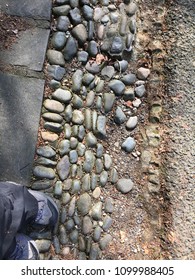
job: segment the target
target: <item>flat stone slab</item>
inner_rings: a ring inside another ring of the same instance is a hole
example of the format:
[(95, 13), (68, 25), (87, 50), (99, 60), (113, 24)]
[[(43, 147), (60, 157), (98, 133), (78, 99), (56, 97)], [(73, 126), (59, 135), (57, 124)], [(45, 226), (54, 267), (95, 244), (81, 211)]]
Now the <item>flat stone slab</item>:
[(50, 30), (47, 30), (39, 28), (32, 28), (34, 29), (29, 29), (22, 32), (20, 32), (20, 36), (16, 42), (12, 44), (11, 48), (10, 49), (2, 50), (0, 52), (0, 63), (6, 64), (10, 64), (16, 66), (22, 66), (27, 67), (31, 70), (38, 71), (42, 71), (43, 66), (50, 32)]
[(9, 180), (29, 185), (32, 174), (32, 166), (33, 164), (39, 124), (43, 95), (45, 81), (40, 79), (21, 77), (0, 72), (0, 180)]
[(7, 13), (7, 14), (17, 16), (27, 17), (31, 18), (36, 19), (50, 20), (51, 16), (52, 4), (52, 0), (0, 0), (0, 10)]

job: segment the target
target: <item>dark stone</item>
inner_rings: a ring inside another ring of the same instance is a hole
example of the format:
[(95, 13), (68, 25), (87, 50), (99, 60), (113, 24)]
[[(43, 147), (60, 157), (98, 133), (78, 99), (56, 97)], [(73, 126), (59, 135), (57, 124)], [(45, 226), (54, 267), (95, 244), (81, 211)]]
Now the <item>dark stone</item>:
[(125, 85), (119, 80), (114, 80), (110, 81), (108, 85), (113, 92), (117, 95), (121, 95), (123, 94), (125, 89)]
[(89, 54), (88, 56), (88, 53), (85, 51), (80, 51), (77, 53), (78, 61), (79, 61), (83, 63), (84, 64), (87, 62)]
[(65, 60), (69, 61), (73, 59), (76, 56), (78, 47), (77, 41), (72, 37), (70, 36), (67, 41), (66, 45), (63, 51), (64, 56)]
[(111, 47), (110, 52), (113, 54), (120, 54), (122, 51), (124, 47), (123, 45), (123, 41), (122, 41), (121, 37), (116, 37), (118, 36), (114, 37)]
[(56, 26), (57, 30), (64, 31), (65, 33), (68, 29), (70, 25), (70, 21), (68, 17), (66, 16), (59, 16), (57, 20), (57, 24)]
[(70, 10), (69, 16), (70, 14), (70, 19), (73, 25), (76, 25), (82, 22), (81, 13), (80, 15), (80, 11), (76, 6), (74, 9)]
[(93, 19), (93, 8), (92, 8), (88, 5), (84, 5), (82, 8), (83, 17), (87, 20), (88, 20), (88, 21)]
[(68, 177), (70, 170), (70, 163), (69, 159), (67, 155), (65, 155), (59, 162), (57, 165), (57, 171), (61, 180), (63, 181)]
[(53, 78), (58, 81), (60, 81), (63, 77), (66, 72), (65, 68), (58, 65), (48, 65), (47, 69), (49, 76)]
[(86, 42), (88, 37), (86, 28), (85, 27), (83, 24), (79, 24), (75, 26), (72, 30), (72, 35), (77, 39), (80, 46), (81, 46)]
[(97, 43), (94, 41), (90, 41), (88, 45), (88, 52), (91, 57), (95, 57), (97, 55), (98, 51)]
[(52, 46), (57, 50), (62, 50), (64, 47), (67, 39), (64, 32), (58, 31), (59, 32), (55, 32), (51, 40)]

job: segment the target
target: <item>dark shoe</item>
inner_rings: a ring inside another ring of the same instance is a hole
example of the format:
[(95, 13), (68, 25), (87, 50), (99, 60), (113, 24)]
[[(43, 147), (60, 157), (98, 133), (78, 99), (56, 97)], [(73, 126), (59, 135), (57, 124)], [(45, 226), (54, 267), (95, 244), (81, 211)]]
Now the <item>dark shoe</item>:
[(54, 230), (55, 227), (58, 221), (59, 213), (59, 211), (56, 204), (55, 203), (49, 196), (41, 192), (29, 190), (30, 194), (34, 196), (36, 199), (38, 203), (38, 212), (34, 222), (32, 225), (33, 226), (38, 227), (43, 226), (47, 227), (48, 226)]
[(11, 254), (9, 255), (7, 259), (10, 260), (38, 260), (39, 258), (39, 252), (35, 242), (27, 236), (19, 233), (19, 234), (16, 235), (15, 240), (16, 243), (15, 248)]

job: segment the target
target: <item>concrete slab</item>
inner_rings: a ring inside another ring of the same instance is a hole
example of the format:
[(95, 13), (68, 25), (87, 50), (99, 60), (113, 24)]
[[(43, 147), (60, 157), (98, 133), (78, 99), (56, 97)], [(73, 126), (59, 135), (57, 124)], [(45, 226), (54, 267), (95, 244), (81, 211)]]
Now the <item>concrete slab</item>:
[(0, 72), (0, 180), (9, 180), (29, 185), (30, 179), (32, 175), (32, 166), (33, 164), (38, 132), (43, 95), (45, 81), (40, 79), (22, 77)]
[(10, 64), (16, 66), (22, 66), (27, 67), (31, 70), (40, 71), (42, 71), (43, 66), (45, 58), (45, 55), (49, 38), (50, 30), (47, 30), (39, 28), (32, 28), (34, 29), (30, 29), (23, 31), (20, 32), (18, 40), (16, 40), (16, 42), (12, 44), (11, 48), (9, 49), (0, 50), (0, 63), (6, 64)]
[(4, 0), (0, 0), (0, 9), (10, 15), (20, 16), (25, 17), (36, 19), (50, 20), (51, 16), (52, 6), (52, 0)]

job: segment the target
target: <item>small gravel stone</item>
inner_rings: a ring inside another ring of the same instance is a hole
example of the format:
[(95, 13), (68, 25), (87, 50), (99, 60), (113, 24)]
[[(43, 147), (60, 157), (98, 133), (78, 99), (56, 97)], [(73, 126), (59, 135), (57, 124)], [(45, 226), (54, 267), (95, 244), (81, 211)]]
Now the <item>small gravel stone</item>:
[(80, 45), (82, 46), (87, 40), (88, 34), (87, 36), (87, 31), (84, 25), (80, 23), (81, 24), (76, 25), (72, 30), (72, 35), (78, 40), (79, 44)]
[(82, 190), (85, 191), (89, 191), (90, 189), (91, 180), (90, 179), (90, 175), (89, 174), (85, 174), (83, 178), (82, 179)]
[(102, 69), (101, 74), (104, 78), (104, 79), (108, 81), (112, 78), (115, 73), (114, 67), (112, 66), (106, 66)]
[(70, 10), (69, 14), (70, 18), (70, 22), (71, 21), (73, 25), (77, 25), (81, 23), (82, 21), (81, 12), (80, 14), (80, 9), (76, 7), (75, 8)]
[(100, 67), (96, 62), (92, 62), (91, 64), (91, 62), (87, 62), (86, 66), (85, 67), (87, 71), (93, 74), (98, 74), (100, 71)]
[(66, 245), (68, 242), (68, 238), (65, 227), (62, 225), (60, 225), (59, 230), (59, 236), (60, 242), (62, 245)]
[(63, 51), (63, 54), (66, 61), (70, 61), (77, 55), (78, 45), (77, 41), (72, 37), (70, 36), (67, 40), (67, 42)]
[(133, 130), (137, 125), (138, 121), (138, 117), (136, 116), (132, 116), (134, 117), (130, 117), (127, 122), (126, 124), (126, 128), (130, 130)]
[(70, 139), (71, 135), (71, 127), (67, 122), (64, 126), (64, 137), (68, 139)]
[(113, 107), (115, 100), (115, 94), (109, 93), (104, 93), (103, 97), (104, 103), (104, 107), (105, 113), (107, 113), (111, 111)]
[(105, 203), (105, 212), (108, 213), (112, 213), (114, 209), (113, 204), (113, 200), (110, 198), (106, 198)]
[(91, 220), (89, 216), (85, 216), (83, 219), (82, 231), (84, 235), (85, 234), (86, 235), (91, 233), (93, 228), (93, 225)]
[(87, 93), (86, 104), (85, 102), (86, 107), (91, 107), (93, 105), (95, 96), (95, 92), (94, 91), (90, 91)]
[(134, 138), (130, 137), (128, 137), (122, 144), (122, 148), (127, 152), (131, 152), (135, 147), (136, 144)]
[(112, 240), (112, 236), (110, 234), (106, 234), (105, 236), (101, 238), (99, 243), (100, 245), (101, 250), (105, 250), (108, 245), (111, 241)]
[(45, 122), (44, 124), (44, 128), (53, 132), (60, 133), (63, 129), (62, 125), (58, 123), (54, 122)]
[[(49, 86), (53, 89), (55, 90), (56, 89), (60, 87), (61, 85), (62, 84), (58, 81), (53, 79), (50, 81), (49, 82)], [(52, 73), (51, 72), (49, 73), (48, 71), (48, 75), (51, 77), (52, 77)], [(55, 77), (58, 79), (60, 78)]]
[(98, 187), (96, 187), (93, 192), (92, 194), (93, 198), (97, 199), (98, 198), (100, 197), (101, 193), (101, 189)]
[(83, 63), (83, 64), (87, 63), (88, 59), (88, 55), (89, 56), (87, 52), (85, 51), (79, 51), (77, 54), (78, 61)]
[(62, 6), (58, 6), (53, 8), (53, 12), (55, 15), (62, 16), (67, 16), (71, 8), (69, 5), (60, 5)]
[(100, 184), (103, 188), (106, 184), (108, 180), (108, 175), (107, 171), (102, 171), (100, 175), (100, 180), (99, 178)]
[(85, 160), (83, 166), (83, 170), (88, 173), (91, 172), (94, 166), (95, 162), (95, 157), (92, 151), (88, 150), (85, 153)]
[(82, 84), (83, 74), (82, 70), (78, 70), (80, 69), (76, 70), (72, 77), (72, 91), (75, 92), (80, 92), (81, 86)]
[(91, 210), (91, 215), (94, 220), (100, 220), (102, 215), (102, 202), (98, 202), (95, 204), (94, 205)]
[(95, 160), (97, 161), (95, 163), (96, 169), (96, 173), (99, 174), (102, 172), (104, 167), (101, 159), (99, 158)]
[(52, 50), (48, 50), (47, 52), (47, 56), (49, 63), (53, 65), (57, 65), (64, 66), (65, 64), (64, 58), (62, 53), (60, 51)]
[(68, 17), (66, 16), (59, 16), (57, 20), (57, 22), (56, 26), (57, 30), (64, 31), (65, 33), (68, 29), (70, 25), (70, 22)]
[(62, 181), (63, 181), (68, 177), (70, 170), (70, 163), (69, 158), (66, 154), (58, 163), (56, 168), (59, 176)]
[(97, 226), (94, 231), (93, 238), (94, 241), (97, 242), (99, 241), (101, 236), (102, 230), (103, 229), (99, 226)]
[(73, 163), (77, 163), (78, 159), (78, 155), (76, 150), (71, 150), (69, 153), (69, 155), (70, 163), (75, 164)]
[(126, 120), (127, 119), (125, 114), (121, 108), (121, 107), (118, 106), (115, 113), (114, 120), (116, 123), (120, 125), (121, 124), (125, 122)]
[(129, 101), (133, 101), (135, 98), (134, 88), (130, 87), (126, 87), (124, 92), (123, 99), (126, 101), (131, 100)]
[(75, 196), (71, 199), (70, 204), (68, 209), (68, 213), (69, 217), (72, 217), (74, 215), (75, 211), (76, 201), (76, 197)]
[(93, 40), (89, 42), (88, 45), (88, 52), (89, 56), (94, 57), (98, 54), (98, 47), (96, 41)]
[[(58, 65), (48, 65), (47, 70), (48, 71), (48, 75), (58, 81), (60, 81), (62, 79), (66, 72), (65, 68)], [(61, 84), (59, 83), (55, 84), (58, 86)]]
[(47, 112), (43, 114), (42, 117), (46, 120), (53, 122), (62, 123), (63, 119), (64, 118), (60, 115), (56, 113), (51, 113)]
[(98, 116), (97, 123), (97, 133), (98, 137), (99, 137), (104, 139), (106, 136), (106, 117), (104, 116)]
[(69, 236), (70, 237), (70, 241), (74, 244), (76, 244), (78, 241), (79, 234), (78, 229), (77, 231), (76, 229), (72, 231)]
[(117, 183), (117, 182), (119, 178), (118, 177), (118, 173), (116, 169), (114, 168), (112, 168), (110, 174), (110, 182), (114, 184)]
[(99, 158), (101, 158), (102, 157), (104, 152), (104, 148), (102, 144), (98, 143), (97, 146), (96, 156)]
[(36, 240), (35, 242), (37, 247), (39, 251), (39, 253), (45, 253), (49, 251), (51, 245), (51, 241), (49, 240)]
[(140, 67), (137, 71), (137, 75), (138, 79), (145, 80), (147, 79), (150, 74), (150, 70), (148, 68)]
[(132, 103), (135, 108), (138, 108), (141, 104), (141, 100), (137, 98), (138, 99), (135, 99)]
[(121, 178), (123, 179), (119, 179), (117, 183), (117, 189), (124, 194), (125, 194), (131, 191), (134, 186), (134, 184), (131, 179), (125, 179)]
[(58, 88), (60, 89), (58, 89), (54, 92), (52, 93), (52, 97), (57, 100), (64, 103), (69, 103), (72, 97), (72, 95), (70, 91), (69, 90), (65, 90)]
[(111, 80), (113, 81), (109, 82), (108, 86), (109, 86), (111, 90), (113, 90), (114, 93), (118, 96), (118, 95), (122, 95), (123, 94), (125, 89), (125, 85), (119, 80)]
[(85, 154), (86, 148), (84, 144), (80, 143), (78, 143), (77, 150), (79, 156), (83, 156)]
[(86, 193), (82, 194), (78, 199), (77, 202), (77, 206), (78, 210), (81, 214), (81, 215), (85, 216), (84, 215), (88, 214), (89, 211), (91, 207), (91, 198), (88, 193)]
[(72, 122), (75, 124), (82, 124), (84, 121), (84, 116), (82, 112), (78, 110), (74, 110), (73, 113), (72, 118)]
[(58, 197), (61, 197), (62, 193), (62, 182), (61, 181), (57, 181), (55, 184), (54, 191), (54, 195)]
[(51, 158), (55, 156), (56, 154), (56, 152), (49, 146), (45, 146), (38, 148), (36, 152), (38, 154), (36, 155), (42, 156), (47, 158)]
[(86, 136), (86, 143), (88, 147), (92, 147), (90, 148), (96, 147), (97, 143), (97, 139), (96, 138), (92, 132), (89, 132)]
[(136, 80), (136, 75), (134, 74), (130, 74), (132, 73), (128, 74), (122, 77), (121, 81), (126, 85), (134, 85), (134, 84)]
[(98, 176), (94, 173), (92, 173), (91, 176), (91, 190), (94, 190), (96, 188), (98, 180)]
[(55, 177), (55, 173), (53, 169), (51, 168), (46, 167), (42, 166), (36, 166), (33, 171), (34, 175), (39, 178), (54, 179)]
[(46, 99), (43, 104), (46, 109), (52, 112), (57, 113), (62, 113), (64, 110), (64, 105), (59, 102), (59, 101), (54, 100)]
[(145, 86), (143, 85), (141, 85), (135, 88), (135, 93), (136, 97), (141, 98), (143, 97), (146, 91)]
[(102, 227), (104, 231), (108, 231), (111, 226), (113, 221), (111, 217), (109, 216), (105, 216), (103, 220), (103, 226)]
[(111, 159), (110, 155), (106, 154), (103, 155), (104, 159), (104, 164), (105, 170), (109, 170), (112, 164), (112, 157)]
[(64, 47), (67, 39), (64, 32), (57, 31), (59, 32), (55, 32), (52, 37), (51, 42), (52, 46), (57, 50), (62, 50)]

